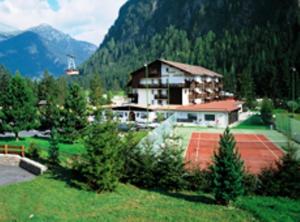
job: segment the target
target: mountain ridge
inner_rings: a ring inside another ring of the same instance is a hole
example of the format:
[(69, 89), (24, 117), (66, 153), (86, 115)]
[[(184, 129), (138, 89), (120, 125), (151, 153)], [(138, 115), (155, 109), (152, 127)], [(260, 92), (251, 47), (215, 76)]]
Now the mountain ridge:
[[(44, 71), (47, 70), (52, 74), (56, 76), (63, 75), (64, 70), (67, 66), (67, 60), (66, 55), (71, 54), (75, 56), (78, 65), (84, 62), (95, 51), (97, 47), (90, 43), (73, 39), (72, 37), (58, 30), (47, 24), (41, 24), (41, 25), (34, 27), (13, 35), (9, 35), (7, 38), (0, 41), (0, 63), (4, 65), (13, 73), (18, 70), (24, 75), (33, 78), (39, 78)], [(22, 42), (21, 38), (24, 38), (23, 43)], [(29, 37), (32, 37), (31, 41)]]
[[(299, 37), (300, 17), (298, 0), (277, 1), (269, 0), (191, 0), (187, 1), (183, 0), (174, 1), (170, 0), (129, 0), (120, 8), (119, 16), (114, 24), (110, 29), (103, 42), (97, 50), (82, 67), (82, 81), (87, 82), (94, 72), (100, 74), (107, 89), (114, 88), (124, 88), (129, 79), (129, 73), (140, 67), (145, 63), (160, 58), (207, 67), (224, 75), (226, 90), (245, 96), (244, 87), (248, 78), (250, 83), (248, 87), (253, 88), (253, 94), (258, 96), (291, 97), (291, 91), (287, 90), (291, 80), (289, 76), (291, 66), (299, 66), (300, 62), (296, 55), (300, 54)], [(270, 78), (275, 84), (266, 87), (263, 83)], [(281, 76), (285, 77), (280, 83)], [(298, 47), (290, 47), (294, 44)], [(276, 93), (271, 92), (276, 89)]]

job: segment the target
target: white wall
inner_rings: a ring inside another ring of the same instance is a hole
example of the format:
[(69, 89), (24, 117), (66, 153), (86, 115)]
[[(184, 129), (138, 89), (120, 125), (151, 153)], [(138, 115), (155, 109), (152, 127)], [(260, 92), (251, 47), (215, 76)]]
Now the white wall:
[[(195, 115), (196, 113), (197, 117), (197, 121), (196, 121), (192, 124), (195, 124), (199, 126), (203, 126), (205, 127), (210, 126), (224, 128), (228, 126), (228, 113), (224, 112), (225, 113), (215, 112), (181, 112), (177, 111), (176, 114), (177, 120), (178, 118), (180, 123), (180, 119), (189, 119), (188, 118), (189, 113)], [(205, 116), (206, 114), (213, 115), (215, 115), (215, 119), (216, 120), (212, 121), (205, 120)]]
[[(129, 120), (129, 115), (131, 111), (113, 111), (113, 115), (116, 117), (114, 118), (122, 122), (128, 122)], [(141, 122), (146, 123), (148, 121), (147, 118), (147, 112), (145, 111), (134, 111), (136, 120), (136, 122)], [(150, 111), (148, 112), (149, 116), (149, 122), (153, 122), (156, 118), (156, 113), (152, 111)]]
[[(150, 105), (152, 104), (152, 100), (155, 100), (155, 92), (154, 93), (153, 95), (152, 93), (152, 89), (139, 89), (137, 90), (138, 98), (138, 105), (147, 106), (148, 104)], [(148, 103), (147, 100), (147, 96), (148, 98)], [(156, 91), (157, 90), (153, 90), (155, 91)], [(147, 94), (148, 92), (148, 96)]]
[(182, 105), (189, 105), (189, 89), (187, 88), (183, 88), (182, 91)]

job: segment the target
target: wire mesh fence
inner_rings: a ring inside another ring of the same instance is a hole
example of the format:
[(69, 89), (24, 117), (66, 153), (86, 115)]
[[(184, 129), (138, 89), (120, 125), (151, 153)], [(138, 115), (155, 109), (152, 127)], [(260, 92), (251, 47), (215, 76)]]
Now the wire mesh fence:
[(144, 145), (151, 143), (153, 147), (154, 151), (158, 151), (160, 147), (160, 146), (164, 141), (165, 136), (169, 135), (173, 133), (174, 127), (176, 123), (176, 118), (175, 114), (171, 116), (156, 128), (152, 131), (145, 137), (139, 142), (138, 146), (142, 148), (146, 146)]
[(293, 118), (286, 114), (277, 114), (275, 119), (276, 129), (297, 142), (300, 143), (300, 121), (297, 120)]

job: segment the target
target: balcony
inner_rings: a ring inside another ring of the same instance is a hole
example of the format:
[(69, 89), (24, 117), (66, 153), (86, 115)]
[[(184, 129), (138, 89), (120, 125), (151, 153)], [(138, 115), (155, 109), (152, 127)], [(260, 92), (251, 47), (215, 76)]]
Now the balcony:
[(137, 103), (138, 101), (138, 94), (136, 93), (130, 93), (129, 92), (128, 97), (132, 103)]
[(168, 95), (166, 94), (162, 94), (160, 93), (154, 96), (156, 97), (153, 97), (157, 100), (168, 100)]

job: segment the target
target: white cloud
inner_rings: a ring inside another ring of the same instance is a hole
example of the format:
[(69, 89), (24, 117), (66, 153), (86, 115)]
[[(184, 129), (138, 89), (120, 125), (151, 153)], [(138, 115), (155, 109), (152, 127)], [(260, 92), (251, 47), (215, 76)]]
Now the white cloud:
[(59, 10), (55, 11), (51, 8), (46, 0), (5, 0), (0, 2), (0, 21), (5, 24), (16, 27), (20, 29), (24, 29), (44, 23), (48, 23), (54, 27), (63, 31), (78, 39), (92, 42), (98, 45), (103, 39), (106, 33), (117, 17), (119, 9), (127, 0), (113, 0), (109, 1), (105, 0), (58, 0), (59, 6), (60, 6)]

